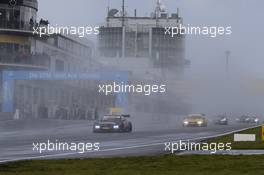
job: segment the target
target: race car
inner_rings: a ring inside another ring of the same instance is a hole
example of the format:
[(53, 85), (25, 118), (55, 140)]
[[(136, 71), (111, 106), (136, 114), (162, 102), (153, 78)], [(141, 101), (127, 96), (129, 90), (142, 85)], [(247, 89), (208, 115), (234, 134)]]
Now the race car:
[(228, 125), (228, 118), (224, 115), (218, 115), (216, 121), (215, 119), (215, 124), (218, 125)]
[(205, 119), (205, 115), (203, 114), (194, 114), (190, 115), (184, 118), (183, 122), (183, 126), (186, 127), (206, 127), (208, 123), (206, 117)]
[(126, 119), (130, 117), (130, 115), (104, 115), (102, 119), (94, 123), (93, 130), (94, 133), (103, 132), (132, 132), (132, 123)]
[(260, 119), (256, 116), (254, 116), (242, 115), (241, 117), (236, 119), (236, 121), (240, 123), (255, 124), (259, 124), (260, 123)]

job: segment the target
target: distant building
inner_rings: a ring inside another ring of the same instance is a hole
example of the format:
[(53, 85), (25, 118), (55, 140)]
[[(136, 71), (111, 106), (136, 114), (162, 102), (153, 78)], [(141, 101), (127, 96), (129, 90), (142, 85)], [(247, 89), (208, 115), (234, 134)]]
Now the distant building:
[(184, 54), (185, 52), (185, 38), (182, 34), (174, 37), (168, 36), (170, 35), (165, 35), (165, 27), (174, 27), (178, 26), (183, 23), (183, 19), (180, 17), (178, 12), (170, 14), (166, 13), (164, 9), (161, 9), (161, 5), (158, 1), (156, 11), (149, 17), (138, 17), (136, 10), (134, 16), (123, 15), (123, 13), (118, 14), (118, 10), (114, 9), (110, 10), (106, 19), (106, 23), (100, 27), (99, 42), (98, 48), (99, 52), (102, 57), (148, 57), (152, 59), (154, 65), (167, 67), (174, 66), (180, 66), (184, 64), (185, 60)]
[[(93, 46), (90, 42), (82, 41), (66, 36), (58, 34), (42, 36), (42, 37), (33, 34), (33, 28), (42, 25), (47, 25), (48, 21), (42, 20), (37, 22), (38, 0), (0, 0), (0, 78), (3, 70), (35, 70), (59, 72), (87, 72), (92, 70), (93, 63), (91, 59), (93, 52)], [(88, 109), (94, 110), (96, 108), (103, 110), (107, 107), (101, 103), (111, 105), (114, 101), (114, 97), (104, 98), (96, 95), (95, 90), (95, 84), (91, 82), (83, 82), (76, 80), (64, 82), (40, 81), (20, 81), (16, 82), (15, 94), (16, 94), (14, 101), (15, 108), (20, 110), (21, 116), (25, 117), (58, 118), (88, 118), (81, 115), (70, 116), (70, 111), (77, 110), (83, 110), (87, 112)], [(0, 109), (2, 109), (3, 98), (2, 89), (2, 81), (0, 81)]]
[(165, 83), (170, 91), (160, 95), (152, 95), (147, 98), (145, 96), (137, 95), (130, 96), (130, 109), (142, 112), (153, 113), (153, 115), (164, 113), (179, 114), (188, 113), (189, 107), (183, 100), (186, 96), (185, 88), (181, 87), (181, 80), (184, 75), (184, 70), (187, 62), (185, 59), (185, 35), (179, 35), (172, 37), (165, 33), (167, 27), (180, 27), (183, 23), (183, 19), (179, 14), (179, 10), (172, 14), (167, 13), (163, 5), (157, 0), (156, 10), (149, 16), (138, 16), (136, 10), (134, 11), (134, 15), (128, 15), (123, 6), (122, 10), (112, 9), (109, 8), (104, 24), (100, 28), (98, 39), (98, 53), (100, 56), (100, 60), (103, 64), (108, 65), (113, 69), (122, 70), (129, 70), (132, 75), (131, 82), (135, 84), (142, 82), (146, 84)]

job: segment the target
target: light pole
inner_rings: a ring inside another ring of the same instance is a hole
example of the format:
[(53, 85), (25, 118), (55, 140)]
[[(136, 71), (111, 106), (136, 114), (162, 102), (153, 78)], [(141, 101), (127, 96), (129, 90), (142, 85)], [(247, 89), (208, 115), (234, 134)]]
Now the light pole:
[(122, 27), (126, 26), (125, 25), (125, 0), (122, 0)]

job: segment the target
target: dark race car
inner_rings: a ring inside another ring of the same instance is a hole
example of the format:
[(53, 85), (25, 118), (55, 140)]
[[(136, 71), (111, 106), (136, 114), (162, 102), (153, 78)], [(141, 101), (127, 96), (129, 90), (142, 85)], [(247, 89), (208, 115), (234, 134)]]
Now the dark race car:
[(218, 125), (228, 125), (228, 118), (224, 115), (220, 115), (216, 117), (218, 118), (215, 120), (215, 124)]
[(93, 130), (93, 132), (97, 133), (100, 132), (132, 132), (132, 123), (126, 119), (131, 116), (129, 115), (105, 115), (102, 119), (94, 123)]
[(240, 123), (255, 124), (259, 124), (260, 123), (260, 119), (259, 118), (255, 116), (250, 116), (245, 115), (241, 116), (241, 117), (236, 119), (236, 121)]

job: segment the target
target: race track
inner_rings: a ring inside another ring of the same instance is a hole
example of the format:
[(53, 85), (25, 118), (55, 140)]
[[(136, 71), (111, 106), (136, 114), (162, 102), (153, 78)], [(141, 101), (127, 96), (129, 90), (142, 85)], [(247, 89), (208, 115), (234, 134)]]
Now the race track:
[[(131, 133), (104, 133), (96, 134), (92, 133), (92, 122), (86, 121), (63, 121), (41, 120), (35, 120), (33, 121), (14, 121), (0, 122), (0, 162), (5, 162), (32, 159), (44, 159), (67, 158), (81, 158), (98, 157), (102, 158), (107, 157), (117, 157), (151, 155), (164, 154), (165, 142), (172, 142), (182, 140), (190, 140), (213, 136), (226, 133), (237, 130), (250, 127), (250, 125), (241, 125), (233, 123), (227, 126), (217, 126), (211, 123), (206, 128), (183, 128), (180, 123), (174, 125), (169, 122), (172, 125), (162, 125), (155, 123), (145, 124), (138, 127), (134, 126), (134, 131)], [(47, 140), (54, 141), (56, 140), (62, 142), (87, 143), (100, 142), (100, 150), (88, 152), (82, 154), (72, 151), (47, 151), (41, 154), (37, 151), (33, 151), (33, 143), (38, 142), (47, 142)]]

